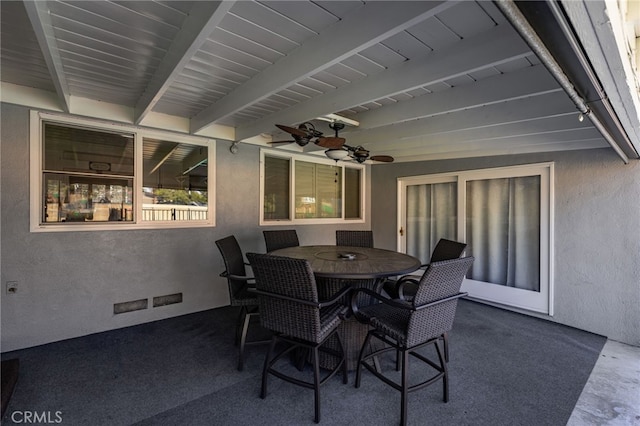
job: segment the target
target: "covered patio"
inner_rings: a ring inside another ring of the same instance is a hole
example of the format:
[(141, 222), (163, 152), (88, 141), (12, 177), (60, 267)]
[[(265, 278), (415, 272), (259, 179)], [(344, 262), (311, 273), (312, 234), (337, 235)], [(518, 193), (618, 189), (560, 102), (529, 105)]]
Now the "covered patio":
[[(640, 221), (640, 127), (636, 39), (640, 31), (639, 2), (577, 1), (253, 1), (193, 2), (29, 1), (0, 3), (1, 79), (0, 197), (2, 359), (21, 357), (20, 379), (10, 410), (62, 410), (69, 421), (93, 422), (108, 424), (197, 422), (277, 422), (277, 407), (302, 423), (307, 422), (304, 398), (291, 407), (293, 390), (282, 390), (246, 409), (238, 401), (251, 398), (263, 353), (257, 348), (243, 374), (233, 369), (231, 334), (222, 332), (233, 316), (216, 241), (233, 234), (245, 252), (265, 252), (263, 230), (294, 228), (302, 245), (333, 244), (336, 229), (372, 230), (376, 247), (424, 257), (438, 237), (466, 241), (480, 268), (464, 283), (471, 294), (452, 338), (452, 402), (412, 403), (412, 419), (438, 417), (462, 423), (508, 424), (509, 410), (525, 424), (549, 413), (548, 425), (569, 421), (582, 391), (605, 390), (605, 401), (617, 400), (608, 383), (587, 380), (600, 354), (601, 361), (613, 358), (607, 348), (619, 346), (633, 355), (622, 362), (621, 382), (638, 386), (636, 349), (640, 346)], [(393, 422), (396, 407), (370, 382), (375, 404), (354, 389), (336, 382), (325, 403), (348, 404), (332, 413), (337, 424), (371, 414), (371, 424)], [(474, 183), (499, 180), (507, 183), (505, 220), (528, 208), (530, 220), (517, 222), (506, 249), (487, 238), (494, 212), (493, 184), (475, 192)], [(448, 210), (421, 206), (418, 215), (408, 214), (410, 186), (444, 194)], [(526, 267), (509, 270), (513, 253), (526, 253)], [(580, 372), (571, 373), (572, 356), (581, 360)], [(512, 195), (535, 204), (512, 203)], [(337, 160), (324, 151), (339, 150)], [(535, 346), (542, 329), (549, 333)], [(516, 320), (520, 328), (502, 328)]]

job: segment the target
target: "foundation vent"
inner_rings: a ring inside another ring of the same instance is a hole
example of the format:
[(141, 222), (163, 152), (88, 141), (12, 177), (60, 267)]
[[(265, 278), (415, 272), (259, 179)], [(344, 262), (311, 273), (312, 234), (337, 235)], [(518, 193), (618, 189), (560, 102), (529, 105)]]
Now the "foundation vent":
[(147, 309), (148, 305), (148, 299), (141, 299), (139, 300), (131, 301), (119, 303), (114, 304), (114, 314), (120, 314), (133, 311)]
[(153, 308), (157, 307), (169, 305), (171, 304), (182, 303), (183, 299), (182, 293), (178, 293), (174, 294), (168, 295), (153, 297)]

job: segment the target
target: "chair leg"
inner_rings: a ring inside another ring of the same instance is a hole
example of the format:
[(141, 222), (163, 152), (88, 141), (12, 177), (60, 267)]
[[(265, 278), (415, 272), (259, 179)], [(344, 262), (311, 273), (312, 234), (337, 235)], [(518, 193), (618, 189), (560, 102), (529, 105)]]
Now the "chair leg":
[(339, 333), (335, 333), (338, 343), (338, 345), (342, 354), (342, 366), (343, 380), (343, 384), (347, 384), (348, 382), (347, 355), (344, 346), (340, 337)]
[(357, 363), (356, 372), (355, 387), (358, 388), (360, 387), (361, 372), (361, 368), (362, 362), (364, 356), (365, 350), (369, 343), (371, 336), (371, 332), (369, 332), (366, 337), (361, 348), (358, 359)]
[(240, 339), (239, 352), (238, 370), (241, 371), (243, 370), (244, 360), (244, 355), (249, 324), (250, 323), (252, 314), (247, 313), (245, 313), (241, 331)]
[(240, 337), (241, 333), (242, 325), (244, 321), (244, 317), (246, 316), (247, 311), (245, 306), (241, 306), (236, 323), (235, 337), (234, 344), (234, 345), (238, 346), (240, 342)]
[(434, 343), (436, 347), (437, 354), (443, 371), (443, 401), (446, 403), (449, 399), (448, 376), (448, 367), (446, 359), (446, 345), (444, 350), (445, 354), (443, 355), (440, 349), (439, 344), (439, 340), (436, 340)]
[(316, 424), (320, 422), (320, 380), (319, 357), (318, 355), (319, 351), (318, 346), (315, 346), (312, 351), (312, 357), (314, 373), (314, 406), (315, 416), (314, 420)]
[(408, 380), (409, 354), (409, 350), (401, 351), (402, 355), (401, 392), (401, 425), (404, 426), (407, 424), (408, 392), (409, 385)]
[(261, 392), (260, 396), (263, 400), (266, 396), (267, 392), (267, 381), (269, 366), (272, 357), (275, 350), (277, 340), (277, 336), (274, 335), (271, 340), (267, 354), (265, 360), (263, 368)]
[(448, 334), (446, 331), (442, 336), (443, 341), (444, 353), (444, 358), (446, 363), (450, 362), (449, 361), (449, 357), (448, 338)]

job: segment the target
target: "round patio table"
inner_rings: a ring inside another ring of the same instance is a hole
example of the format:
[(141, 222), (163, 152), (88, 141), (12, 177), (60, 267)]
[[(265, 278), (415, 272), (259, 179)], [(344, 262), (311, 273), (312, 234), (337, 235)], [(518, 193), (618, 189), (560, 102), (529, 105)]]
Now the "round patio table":
[(318, 245), (314, 246), (302, 246), (288, 247), (270, 252), (270, 254), (308, 260), (316, 277), (347, 279), (374, 279), (378, 280), (386, 277), (407, 274), (418, 269), (421, 264), (420, 260), (412, 256), (402, 253), (384, 249), (372, 248), (325, 245)]
[[(407, 274), (420, 268), (421, 263), (419, 259), (406, 254), (383, 249), (357, 247), (322, 245), (314, 246), (296, 246), (279, 249), (269, 253), (275, 255), (308, 260), (316, 278), (319, 297), (323, 299), (329, 299), (347, 284), (355, 288), (364, 287), (378, 291), (387, 277)], [(355, 318), (351, 317), (342, 322), (338, 330), (345, 349), (348, 369), (352, 370), (356, 369), (360, 349), (369, 330), (368, 325), (360, 323)], [(336, 361), (327, 355), (326, 357), (321, 356), (320, 363), (323, 368), (332, 368)], [(370, 304), (369, 296), (364, 295), (358, 299), (358, 305)], [(329, 340), (326, 345), (338, 350), (338, 342)], [(349, 303), (349, 299), (343, 302)]]

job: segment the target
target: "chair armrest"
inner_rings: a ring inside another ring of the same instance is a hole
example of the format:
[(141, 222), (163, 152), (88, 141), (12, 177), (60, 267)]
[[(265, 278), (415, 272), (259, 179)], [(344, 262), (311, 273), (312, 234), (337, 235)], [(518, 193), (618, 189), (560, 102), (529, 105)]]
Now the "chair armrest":
[(469, 294), (466, 292), (460, 292), (458, 294), (441, 299), (425, 304), (415, 308), (416, 311), (431, 307), (432, 307), (439, 304), (457, 299), (465, 296)]
[(227, 271), (224, 271), (218, 276), (228, 278), (240, 281), (249, 281), (254, 280), (254, 277), (250, 276), (241, 276), (230, 274), (229, 275)]
[(409, 283), (413, 284), (417, 286), (419, 285), (419, 279), (417, 279), (413, 276), (408, 276), (408, 275), (400, 278), (396, 283), (396, 290), (398, 294), (399, 299), (404, 300), (406, 300), (404, 293), (404, 288), (407, 283)]
[(365, 288), (358, 288), (353, 291), (351, 299), (351, 305), (352, 313), (356, 314), (358, 310), (356, 300), (358, 292), (362, 292), (371, 296), (385, 304), (398, 308), (416, 311), (424, 309), (446, 302), (460, 298), (469, 294), (465, 292), (461, 292), (455, 295), (444, 298), (416, 307), (415, 307), (413, 303), (403, 300), (397, 299), (390, 299), (381, 295), (380, 294)]
[(353, 314), (357, 313), (358, 309), (357, 300), (357, 295), (359, 292), (364, 293), (388, 305), (403, 309), (413, 309), (413, 305), (409, 302), (403, 300), (395, 299), (391, 299), (384, 296), (378, 293), (367, 288), (357, 288), (353, 290), (351, 298), (351, 309)]
[(339, 299), (340, 299), (352, 291), (352, 287), (349, 285), (347, 285), (344, 287), (337, 293), (329, 299), (320, 302), (319, 306), (324, 307), (332, 305), (339, 301)]
[(313, 307), (320, 309), (320, 308), (332, 305), (338, 302), (341, 297), (348, 293), (351, 289), (348, 285), (330, 299), (320, 302), (314, 302), (307, 300), (299, 299), (275, 293), (262, 291), (257, 289), (252, 289), (251, 292), (257, 294), (293, 302)]
[(248, 281), (253, 281), (255, 278), (251, 276), (244, 276), (232, 275), (228, 275), (229, 278), (236, 280), (250, 282)]

